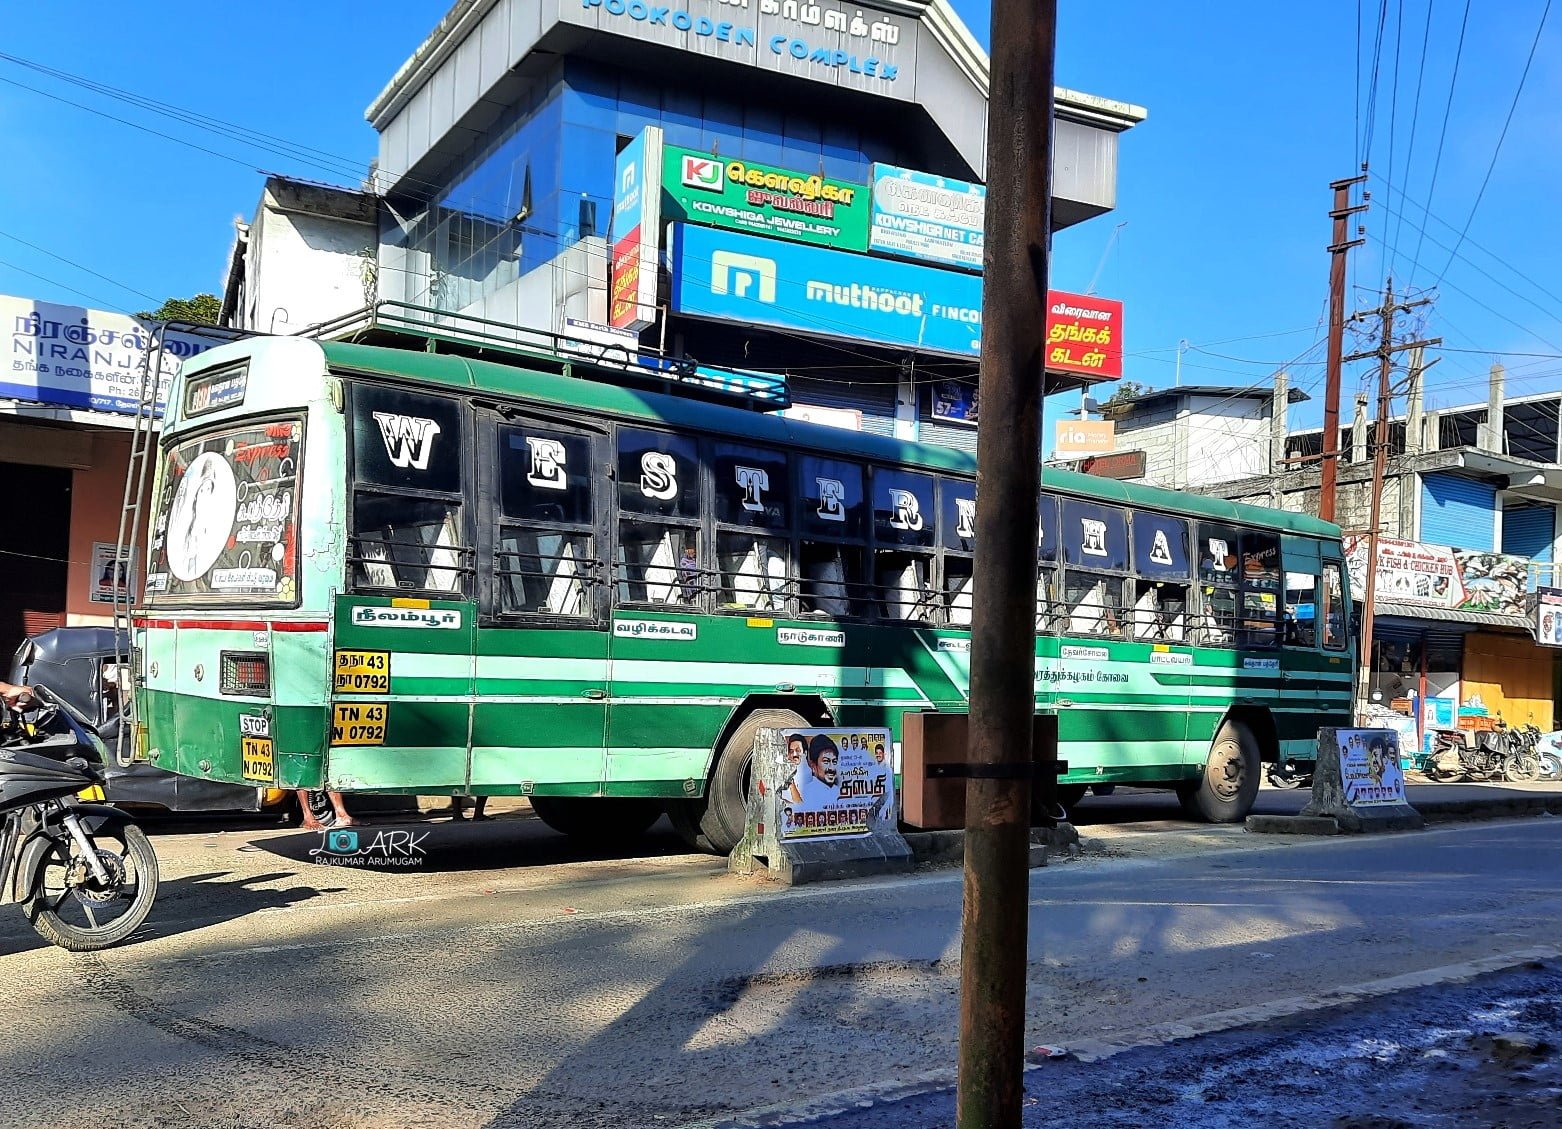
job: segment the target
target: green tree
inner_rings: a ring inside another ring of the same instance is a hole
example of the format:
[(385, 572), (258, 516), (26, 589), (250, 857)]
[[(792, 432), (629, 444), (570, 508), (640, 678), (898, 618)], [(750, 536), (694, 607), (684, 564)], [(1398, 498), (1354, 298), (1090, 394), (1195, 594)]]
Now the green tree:
[(168, 298), (154, 311), (143, 311), (136, 314), (141, 320), (162, 321), (180, 321), (216, 325), (219, 321), (222, 301), (212, 293), (200, 293), (191, 298)]
[(1124, 413), (1135, 400), (1151, 390), (1148, 386), (1132, 381), (1122, 381), (1117, 384), (1112, 395), (1102, 406), (1102, 415), (1108, 418), (1114, 418)]

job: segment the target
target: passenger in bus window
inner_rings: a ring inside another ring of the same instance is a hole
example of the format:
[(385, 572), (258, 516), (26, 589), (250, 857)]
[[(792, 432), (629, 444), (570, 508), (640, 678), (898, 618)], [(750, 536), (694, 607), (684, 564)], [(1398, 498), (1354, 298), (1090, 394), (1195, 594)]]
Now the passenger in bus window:
[(695, 602), (698, 596), (700, 572), (696, 547), (691, 543), (685, 543), (677, 568), (681, 597), (684, 603), (691, 604)]

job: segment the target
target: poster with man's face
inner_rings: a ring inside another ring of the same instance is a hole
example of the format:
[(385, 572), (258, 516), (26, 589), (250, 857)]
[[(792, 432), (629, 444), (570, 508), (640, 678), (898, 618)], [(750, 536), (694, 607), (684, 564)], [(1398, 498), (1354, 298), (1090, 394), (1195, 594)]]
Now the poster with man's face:
[(885, 822), (893, 828), (897, 815), (894, 791), (893, 745), (888, 729), (819, 728), (786, 731), (786, 779), (780, 791), (780, 839), (816, 839), (864, 836)]

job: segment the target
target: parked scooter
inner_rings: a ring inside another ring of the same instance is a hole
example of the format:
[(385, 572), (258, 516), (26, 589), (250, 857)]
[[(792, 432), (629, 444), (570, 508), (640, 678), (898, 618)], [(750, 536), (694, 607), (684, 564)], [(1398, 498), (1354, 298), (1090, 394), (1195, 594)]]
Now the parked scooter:
[(36, 931), (51, 943), (74, 952), (96, 951), (122, 942), (146, 920), (155, 899), (159, 877), (156, 856), (146, 834), (125, 814), (112, 806), (78, 801), (77, 794), (103, 782), (102, 763), (111, 759), (85, 718), (45, 688), (33, 688), (36, 705), (20, 712), (0, 708), (0, 897), (18, 902)]
[(1534, 746), (1539, 768), (1541, 780), (1551, 781), (1562, 780), (1562, 730), (1539, 735)]
[(1464, 732), (1439, 732), (1425, 771), (1430, 780), (1445, 782), (1467, 779), (1474, 781), (1504, 780), (1515, 783), (1536, 780), (1541, 773), (1538, 755), (1516, 735), (1499, 723), (1499, 728), (1471, 735)]

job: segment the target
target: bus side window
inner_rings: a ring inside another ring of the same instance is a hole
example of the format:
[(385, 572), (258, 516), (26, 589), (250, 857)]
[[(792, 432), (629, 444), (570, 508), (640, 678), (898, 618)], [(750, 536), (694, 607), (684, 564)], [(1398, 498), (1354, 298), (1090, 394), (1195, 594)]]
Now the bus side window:
[(1343, 651), (1347, 648), (1348, 635), (1345, 619), (1346, 603), (1344, 593), (1343, 565), (1337, 561), (1325, 562), (1318, 621), (1322, 626), (1324, 648), (1330, 650)]
[(879, 616), (894, 622), (933, 623), (938, 616), (941, 603), (933, 589), (933, 569), (937, 514), (932, 476), (884, 468), (874, 468), (871, 475), (874, 527), (874, 580), (879, 596)]
[(1195, 550), (1199, 602), (1193, 613), (1193, 643), (1208, 647), (1230, 647), (1235, 641), (1240, 576), (1238, 531), (1229, 527), (1202, 523), (1198, 526)]
[(1125, 616), (1124, 596), (1130, 559), (1126, 515), (1124, 510), (1080, 501), (1065, 501), (1062, 507), (1061, 537), (1064, 561), (1063, 600), (1064, 629), (1070, 633), (1121, 638), (1124, 634)]
[(1241, 542), (1242, 554), (1241, 609), (1242, 644), (1248, 647), (1271, 648), (1280, 643), (1280, 606), (1283, 593), (1279, 537), (1270, 533), (1243, 532)]
[(947, 625), (954, 627), (970, 628), (972, 619), (973, 558), (975, 543), (975, 486), (972, 482), (945, 478), (939, 482), (940, 500), (939, 538), (942, 549), (942, 574), (940, 586)]
[(806, 617), (835, 618), (866, 615), (868, 602), (863, 563), (866, 525), (863, 466), (848, 461), (803, 455), (796, 460), (799, 524), (799, 613)]
[(594, 557), (591, 441), (587, 436), (529, 424), (503, 425), (497, 431), (500, 498), (495, 569), (500, 613), (582, 617), (592, 615), (591, 589), (598, 581), (599, 562)]
[(1313, 573), (1289, 572), (1285, 573), (1286, 585), (1284, 611), (1283, 640), (1286, 646), (1313, 647), (1317, 644), (1318, 601), (1319, 578)]
[(464, 418), (457, 401), (366, 384), (352, 386), (353, 494), (349, 560), (354, 588), (461, 595), (466, 592), (476, 552), (464, 543), (462, 500)]
[(716, 526), (717, 610), (742, 612), (759, 611), (786, 613), (793, 587), (789, 566), (791, 487), (788, 458), (781, 452), (723, 443), (710, 445)]
[(619, 604), (654, 604), (693, 608), (702, 603), (702, 594), (711, 590), (712, 569), (700, 551), (700, 466), (696, 441), (668, 434), (622, 427), (617, 436), (619, 525), (614, 567)]
[(1130, 616), (1131, 638), (1153, 642), (1182, 643), (1188, 640), (1188, 603), (1192, 572), (1189, 550), (1189, 527), (1186, 521), (1156, 514), (1136, 511), (1132, 516), (1132, 535), (1134, 578), (1133, 602)]
[(1036, 595), (1036, 630), (1040, 633), (1055, 633), (1063, 627), (1061, 606), (1057, 598), (1057, 578), (1060, 540), (1057, 500), (1049, 495), (1042, 495), (1039, 500), (1038, 545), (1038, 577)]

